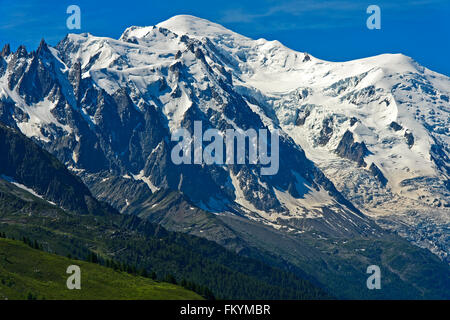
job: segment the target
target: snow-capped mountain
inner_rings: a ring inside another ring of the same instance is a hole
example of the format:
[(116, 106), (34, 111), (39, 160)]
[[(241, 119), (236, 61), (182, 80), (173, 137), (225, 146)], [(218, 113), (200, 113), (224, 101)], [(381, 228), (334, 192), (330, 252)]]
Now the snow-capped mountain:
[[(181, 191), (201, 209), (221, 215), (237, 215), (290, 233), (315, 232), (323, 237), (383, 234), (366, 214), (445, 258), (449, 249), (449, 155), (450, 151), (449, 118), (450, 79), (422, 67), (406, 56), (390, 54), (341, 63), (323, 61), (309, 55), (291, 50), (276, 41), (252, 40), (211, 22), (190, 16), (177, 16), (155, 26), (128, 28), (118, 40), (93, 36), (89, 34), (69, 35), (53, 48), (42, 42), (37, 51), (29, 53), (21, 46), (14, 54), (6, 46), (0, 56), (0, 120), (39, 142), (85, 180), (95, 194), (124, 212), (130, 205), (158, 190), (168, 188)], [(280, 170), (275, 176), (261, 176), (256, 166), (246, 165), (221, 166), (189, 165), (176, 166), (170, 160), (170, 134), (181, 127), (191, 130), (194, 120), (202, 120), (205, 127), (219, 128), (257, 128), (280, 129)]]

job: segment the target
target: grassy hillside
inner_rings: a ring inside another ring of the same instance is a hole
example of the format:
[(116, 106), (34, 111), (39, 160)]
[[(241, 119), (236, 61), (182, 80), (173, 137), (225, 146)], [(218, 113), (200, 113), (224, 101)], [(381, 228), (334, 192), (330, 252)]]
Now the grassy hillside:
[[(0, 238), (0, 299), (27, 299), (31, 298), (44, 299), (160, 299), (168, 300), (173, 299), (202, 299), (200, 296), (179, 286), (162, 282), (156, 282), (150, 279), (132, 275), (91, 263), (75, 260), (33, 249), (22, 242)], [(81, 290), (67, 290), (66, 281), (69, 276), (66, 272), (68, 265), (78, 265), (81, 269)]]

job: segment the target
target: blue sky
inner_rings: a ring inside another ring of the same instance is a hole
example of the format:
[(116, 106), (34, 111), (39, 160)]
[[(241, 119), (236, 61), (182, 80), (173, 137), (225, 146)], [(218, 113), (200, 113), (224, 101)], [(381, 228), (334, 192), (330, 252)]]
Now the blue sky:
[[(0, 0), (0, 45), (10, 43), (14, 49), (20, 44), (25, 44), (31, 50), (36, 48), (42, 37), (53, 46), (70, 31), (66, 28), (66, 10), (69, 5), (75, 4), (81, 7), (82, 30), (76, 32), (89, 32), (95, 35), (118, 38), (125, 28), (132, 25), (154, 25), (177, 14), (191, 14), (219, 23), (237, 32), (253, 38), (277, 39), (292, 49), (310, 53), (319, 58), (332, 61), (342, 61), (386, 53), (404, 53), (430, 69), (450, 76), (450, 0), (381, 1), (377, 0), (363, 1), (334, 0), (324, 1), (300, 0), (262, 0), (240, 1), (170, 0), (166, 1), (108, 0), (78, 0), (62, 1)], [(381, 7), (381, 30), (369, 30), (366, 26), (367, 14), (366, 9), (371, 3)]]

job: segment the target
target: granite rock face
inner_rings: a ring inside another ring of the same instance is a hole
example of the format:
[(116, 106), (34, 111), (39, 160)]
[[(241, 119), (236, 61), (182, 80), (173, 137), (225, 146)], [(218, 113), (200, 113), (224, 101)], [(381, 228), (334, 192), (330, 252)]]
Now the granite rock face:
[(350, 131), (346, 131), (341, 140), (335, 152), (340, 156), (351, 160), (356, 162), (360, 166), (366, 166), (364, 159), (368, 154), (369, 152), (364, 142), (355, 142), (353, 136), (353, 135)]

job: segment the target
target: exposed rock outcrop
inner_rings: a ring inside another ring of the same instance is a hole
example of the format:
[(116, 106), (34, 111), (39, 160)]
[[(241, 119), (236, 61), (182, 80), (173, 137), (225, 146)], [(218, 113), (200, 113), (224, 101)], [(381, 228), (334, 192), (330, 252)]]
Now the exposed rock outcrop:
[(340, 156), (351, 160), (357, 162), (359, 166), (366, 166), (364, 159), (369, 152), (364, 142), (355, 142), (354, 140), (353, 133), (349, 131), (346, 131), (339, 144), (335, 152)]
[(372, 173), (379, 181), (383, 186), (387, 186), (386, 185), (388, 181), (381, 171), (375, 164), (376, 163), (372, 163), (370, 167), (370, 170)]

